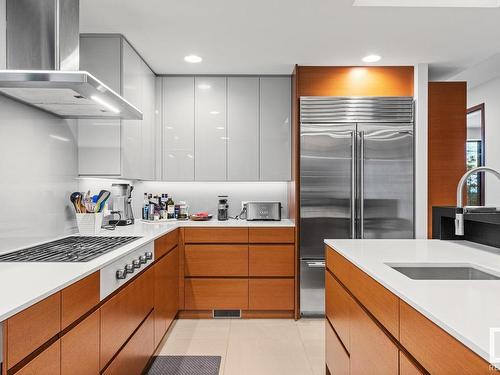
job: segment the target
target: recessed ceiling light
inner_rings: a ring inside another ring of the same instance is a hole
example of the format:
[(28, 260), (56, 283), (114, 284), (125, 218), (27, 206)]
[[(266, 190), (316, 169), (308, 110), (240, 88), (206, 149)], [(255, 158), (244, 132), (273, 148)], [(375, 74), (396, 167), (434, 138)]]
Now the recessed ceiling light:
[(199, 84), (198, 87), (199, 89), (206, 90), (211, 88), (212, 87), (208, 84)]
[(377, 62), (381, 60), (381, 56), (373, 54), (369, 55), (368, 55), (362, 58), (362, 61), (366, 63), (372, 63)]
[(198, 63), (202, 62), (202, 58), (200, 56), (194, 55), (188, 55), (184, 57), (184, 60), (189, 63)]
[(212, 115), (217, 115), (221, 113), (218, 111), (210, 111), (209, 113)]
[(470, 7), (481, 8), (500, 7), (500, 0), (354, 0), (353, 6), (382, 7)]

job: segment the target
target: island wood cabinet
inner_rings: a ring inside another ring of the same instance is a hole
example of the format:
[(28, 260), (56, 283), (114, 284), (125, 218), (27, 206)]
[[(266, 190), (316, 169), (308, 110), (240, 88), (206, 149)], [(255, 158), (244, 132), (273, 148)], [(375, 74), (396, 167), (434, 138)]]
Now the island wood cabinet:
[(214, 310), (241, 310), (243, 317), (263, 316), (276, 317), (292, 317), (295, 309), (296, 254), (295, 249), (295, 227), (265, 227), (225, 228), (210, 227), (196, 228), (183, 228), (183, 273), (184, 291), (181, 316), (194, 317), (211, 317)]
[(346, 374), (355, 375), (368, 373), (385, 375), (390, 374), (412, 375), (423, 374), (486, 374), (491, 373), (488, 363), (417, 311), (347, 260), (333, 249), (326, 247), (327, 269), (325, 274), (326, 296), (326, 363), (328, 371), (333, 375)]
[(11, 375), (79, 375), (106, 374), (135, 375), (142, 372), (170, 326), (178, 311), (179, 281), (179, 230), (174, 230), (155, 241), (155, 262), (149, 267), (104, 300), (100, 301), (100, 276), (98, 271), (92, 274), (5, 320), (1, 326), (3, 331), (1, 335), (3, 352), (2, 374)]

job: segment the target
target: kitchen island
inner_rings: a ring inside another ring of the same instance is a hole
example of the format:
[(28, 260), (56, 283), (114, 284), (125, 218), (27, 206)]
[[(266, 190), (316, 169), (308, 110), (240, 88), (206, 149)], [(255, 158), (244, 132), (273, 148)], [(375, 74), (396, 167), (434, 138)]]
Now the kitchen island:
[[(327, 316), (335, 336), (330, 339), (330, 349), (340, 342), (348, 359), (343, 364), (356, 372), (358, 352), (357, 327), (354, 321), (374, 322), (381, 332), (374, 330), (374, 337), (380, 339), (378, 349), (386, 348), (385, 372), (390, 373), (399, 366), (403, 369), (410, 366), (415, 372), (406, 373), (468, 373), (473, 374), (489, 372), (490, 348), (490, 329), (500, 328), (500, 304), (497, 299), (500, 294), (500, 280), (462, 280), (416, 279), (419, 275), (409, 277), (391, 267), (424, 266), (450, 266), (473, 267), (495, 276), (500, 276), (500, 249), (465, 241), (418, 240), (325, 240), (327, 255)], [(363, 359), (370, 358), (369, 350), (364, 346)], [(365, 338), (370, 337), (368, 325), (364, 325)], [(358, 306), (360, 310), (358, 315), (352, 313)], [(364, 313), (371, 320), (363, 320)], [(343, 310), (346, 305), (352, 307)], [(345, 302), (343, 307), (339, 300)]]

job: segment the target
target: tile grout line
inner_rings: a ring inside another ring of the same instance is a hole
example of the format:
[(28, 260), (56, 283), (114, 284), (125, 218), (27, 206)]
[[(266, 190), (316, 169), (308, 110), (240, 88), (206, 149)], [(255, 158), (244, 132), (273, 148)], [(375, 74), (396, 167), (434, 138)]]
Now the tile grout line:
[(304, 342), (297, 323), (294, 324), (294, 325), (297, 331), (299, 338), (299, 340), (303, 349), (306, 358), (310, 369), (310, 373), (313, 375), (315, 374), (314, 372), (314, 368), (311, 361), (310, 357), (306, 349), (305, 344)]
[(222, 374), (219, 375), (226, 375), (226, 368), (228, 356), (228, 352), (230, 336), (231, 334), (232, 320), (229, 320), (229, 328), (227, 337), (226, 342), (226, 348), (224, 361), (224, 365), (222, 370)]

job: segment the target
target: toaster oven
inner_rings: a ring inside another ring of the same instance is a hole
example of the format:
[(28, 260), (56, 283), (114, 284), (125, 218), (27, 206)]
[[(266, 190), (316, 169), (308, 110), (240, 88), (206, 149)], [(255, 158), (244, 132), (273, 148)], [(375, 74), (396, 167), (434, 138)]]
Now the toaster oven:
[(251, 221), (281, 221), (281, 211), (282, 209), (281, 202), (267, 201), (269, 202), (248, 202), (245, 204), (246, 210), (246, 220)]

